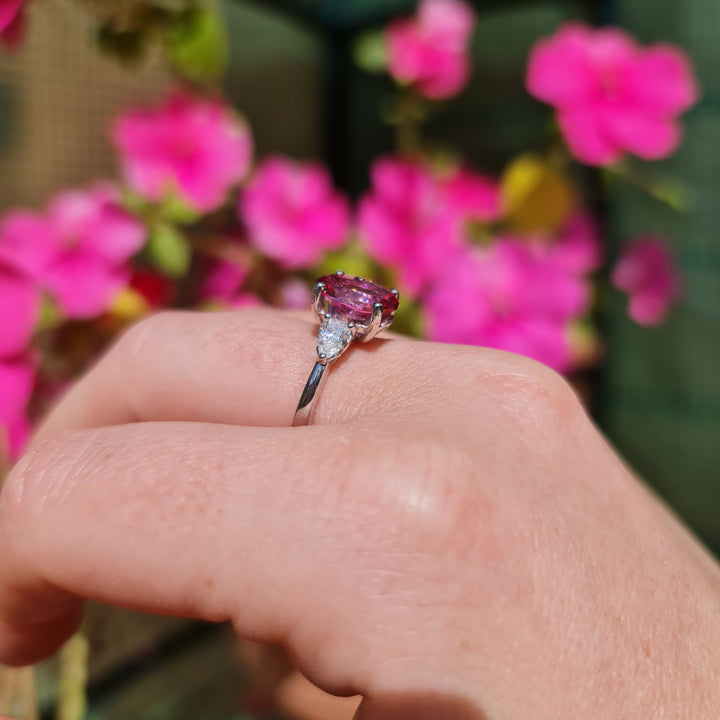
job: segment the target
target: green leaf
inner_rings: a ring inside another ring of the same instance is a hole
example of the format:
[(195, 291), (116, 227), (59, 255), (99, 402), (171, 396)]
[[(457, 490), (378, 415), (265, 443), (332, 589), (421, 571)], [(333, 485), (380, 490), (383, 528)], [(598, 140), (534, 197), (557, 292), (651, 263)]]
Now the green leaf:
[(60, 325), (64, 319), (61, 311), (57, 304), (48, 296), (44, 294), (42, 301), (40, 312), (40, 316), (37, 323), (37, 330), (42, 331), (53, 329)]
[(332, 274), (340, 270), (349, 275), (369, 278), (373, 277), (373, 264), (369, 257), (360, 245), (356, 242), (351, 242), (339, 251), (328, 253), (324, 256), (318, 268), (317, 272), (319, 275)]
[(191, 258), (191, 250), (188, 242), (184, 235), (175, 227), (167, 223), (161, 222), (153, 227), (147, 247), (148, 256), (151, 262), (164, 273), (172, 277), (180, 277), (187, 273)]
[(166, 39), (168, 57), (178, 71), (185, 77), (196, 82), (207, 83), (217, 80), (223, 73), (226, 67), (228, 56), (227, 37), (220, 19), (216, 12), (206, 7), (196, 6), (181, 14), (168, 32)]
[(121, 186), (120, 198), (119, 201), (121, 206), (130, 213), (135, 215), (139, 218), (143, 218), (147, 212), (149, 205), (147, 201), (143, 197), (136, 193), (126, 186)]
[(544, 157), (531, 153), (525, 153), (515, 158), (505, 170), (501, 182), (504, 206), (506, 210), (508, 222), (513, 229), (525, 235), (540, 232), (551, 234), (557, 232), (566, 222), (576, 203), (575, 188), (566, 176)]
[(177, 193), (168, 193), (161, 205), (160, 209), (163, 219), (171, 223), (186, 225), (194, 223), (198, 221), (200, 217), (198, 213), (180, 198)]
[(376, 30), (362, 35), (356, 40), (353, 50), (354, 58), (357, 65), (362, 69), (370, 73), (379, 74), (385, 72), (387, 65), (387, 50), (385, 41), (384, 32), (380, 30)]

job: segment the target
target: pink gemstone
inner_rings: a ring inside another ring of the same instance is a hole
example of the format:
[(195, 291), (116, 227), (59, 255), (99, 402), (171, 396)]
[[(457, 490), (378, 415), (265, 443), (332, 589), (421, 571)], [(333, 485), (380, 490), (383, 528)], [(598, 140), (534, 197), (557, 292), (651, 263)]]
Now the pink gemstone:
[(337, 317), (342, 317), (350, 321), (365, 325), (370, 323), (374, 303), (382, 303), (383, 309), (382, 323), (389, 321), (398, 307), (398, 299), (391, 291), (372, 281), (357, 277), (335, 274), (321, 277), (316, 281), (326, 285), (320, 296), (324, 303), (326, 311), (331, 315)]

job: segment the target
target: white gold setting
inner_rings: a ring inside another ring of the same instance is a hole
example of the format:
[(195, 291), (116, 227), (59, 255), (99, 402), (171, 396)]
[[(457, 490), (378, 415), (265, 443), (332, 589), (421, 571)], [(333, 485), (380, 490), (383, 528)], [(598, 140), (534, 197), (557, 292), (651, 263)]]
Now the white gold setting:
[[(352, 320), (340, 310), (333, 306), (332, 298), (327, 297), (327, 284), (319, 280), (313, 287), (312, 300), (312, 310), (320, 325), (318, 332), (317, 351), (317, 360), (303, 391), (293, 419), (293, 426), (307, 425), (311, 422), (314, 406), (314, 400), (325, 376), (325, 369), (341, 356), (355, 341), (368, 342), (392, 324), (399, 299), (399, 292), (395, 289), (389, 291), (361, 278), (350, 278), (350, 282), (371, 283), (386, 294), (391, 293), (394, 297), (394, 304), (389, 308), (381, 302), (374, 302), (368, 322), (363, 323)], [(344, 272), (338, 271), (335, 276), (344, 277)], [(326, 276), (330, 284), (334, 276)], [(357, 309), (349, 312), (357, 314)], [(365, 318), (368, 311), (364, 309)]]

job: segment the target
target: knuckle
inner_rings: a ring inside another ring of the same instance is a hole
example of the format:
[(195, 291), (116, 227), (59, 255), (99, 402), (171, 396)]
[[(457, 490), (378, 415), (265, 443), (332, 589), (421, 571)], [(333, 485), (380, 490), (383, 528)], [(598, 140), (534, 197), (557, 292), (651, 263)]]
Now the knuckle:
[(368, 494), (367, 484), (363, 486), (365, 517), (369, 515), (372, 523), (374, 544), (383, 551), (424, 558), (455, 558), (465, 555), (478, 541), (476, 531), (483, 526), (489, 510), (480, 486), (476, 479), (478, 468), (472, 449), (449, 433), (441, 433), (434, 427), (426, 431), (414, 429), (412, 436), (394, 443), (389, 460), (390, 470), (381, 466), (373, 473), (381, 480)]
[(169, 329), (177, 326), (179, 317), (185, 314), (181, 312), (163, 311), (146, 317), (129, 327), (120, 338), (115, 349), (115, 354), (124, 362), (133, 362), (137, 360), (141, 361), (156, 350), (159, 338), (167, 335)]
[(104, 364), (108, 375), (125, 389), (123, 395), (119, 400), (127, 409), (130, 414), (139, 418), (144, 417), (155, 403), (156, 393), (161, 392), (162, 382), (158, 382), (158, 374), (165, 371), (167, 366), (162, 356), (173, 345), (192, 329), (193, 323), (188, 323), (187, 319), (190, 313), (181, 311), (165, 311), (150, 315), (128, 328), (101, 364)]
[(511, 363), (507, 363), (493, 376), (492, 393), (507, 420), (514, 430), (524, 436), (528, 433), (541, 432), (544, 437), (560, 434), (573, 428), (584, 414), (580, 400), (571, 386), (561, 375), (546, 366), (526, 358), (516, 357)]

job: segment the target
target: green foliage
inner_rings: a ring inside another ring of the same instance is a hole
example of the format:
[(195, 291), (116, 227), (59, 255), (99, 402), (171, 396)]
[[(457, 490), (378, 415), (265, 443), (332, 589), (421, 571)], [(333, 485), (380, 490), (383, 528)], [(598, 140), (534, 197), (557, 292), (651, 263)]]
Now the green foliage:
[(379, 74), (383, 73), (386, 69), (387, 63), (387, 50), (383, 31), (377, 30), (361, 35), (357, 40), (353, 49), (354, 58), (357, 65), (362, 69), (370, 73)]
[(317, 270), (318, 275), (332, 274), (339, 270), (343, 270), (346, 274), (355, 276), (378, 279), (375, 277), (374, 266), (364, 249), (356, 242), (351, 242), (342, 249), (325, 255), (321, 264)]
[(179, 197), (177, 193), (168, 193), (166, 197), (163, 201), (159, 209), (163, 219), (171, 223), (182, 225), (189, 225), (198, 222), (200, 218), (199, 214)]
[(38, 324), (38, 330), (42, 331), (55, 328), (62, 323), (63, 319), (62, 314), (56, 303), (51, 300), (47, 295), (43, 295)]
[(147, 247), (148, 256), (151, 263), (165, 274), (172, 277), (181, 277), (186, 274), (189, 268), (191, 259), (191, 248), (185, 236), (174, 226), (165, 222), (159, 222), (152, 229)]
[(180, 14), (168, 31), (166, 37), (166, 46), (169, 59), (175, 68), (187, 79), (202, 83), (211, 83), (219, 79), (225, 71), (228, 58), (227, 38), (220, 19), (215, 11), (207, 7), (195, 6)]
[(564, 225), (577, 202), (575, 188), (563, 172), (544, 157), (529, 152), (516, 157), (505, 170), (502, 179), (503, 200), (508, 223), (514, 230), (526, 234), (539, 233), (555, 234)]

